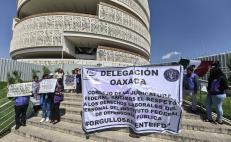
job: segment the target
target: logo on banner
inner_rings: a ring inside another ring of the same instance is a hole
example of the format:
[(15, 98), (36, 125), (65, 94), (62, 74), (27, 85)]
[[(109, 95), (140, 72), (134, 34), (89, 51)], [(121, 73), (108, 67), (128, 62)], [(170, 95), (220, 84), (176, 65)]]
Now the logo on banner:
[(165, 79), (171, 82), (174, 82), (178, 80), (180, 76), (180, 72), (177, 70), (173, 69), (169, 69), (165, 71), (164, 74)]
[(96, 71), (90, 70), (88, 70), (87, 73), (89, 76), (95, 76), (96, 75)]

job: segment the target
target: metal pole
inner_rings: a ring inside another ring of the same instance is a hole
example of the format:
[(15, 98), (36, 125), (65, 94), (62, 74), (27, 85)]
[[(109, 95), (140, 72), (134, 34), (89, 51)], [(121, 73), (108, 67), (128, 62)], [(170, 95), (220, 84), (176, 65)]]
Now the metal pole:
[(64, 46), (62, 46), (62, 58), (61, 63), (62, 61), (61, 65), (61, 69), (63, 69), (63, 64), (64, 52)]

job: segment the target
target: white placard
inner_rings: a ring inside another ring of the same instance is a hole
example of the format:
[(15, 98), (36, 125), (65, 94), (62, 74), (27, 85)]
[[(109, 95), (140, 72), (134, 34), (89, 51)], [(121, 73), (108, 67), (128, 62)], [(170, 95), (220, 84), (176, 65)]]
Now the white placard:
[(7, 97), (12, 97), (27, 96), (31, 96), (32, 94), (32, 84), (31, 82), (29, 83), (23, 83), (17, 84), (13, 84), (8, 87), (8, 92)]
[(117, 68), (83, 68), (83, 121), (83, 125), (86, 132), (91, 132), (104, 129), (118, 127), (130, 127), (137, 133), (157, 132), (162, 133), (162, 132), (179, 133), (181, 128), (181, 124), (182, 107), (181, 109), (182, 101), (182, 91), (183, 69), (181, 66), (151, 66), (147, 67), (139, 67)]
[(76, 75), (65, 75), (64, 78), (64, 89), (68, 90), (72, 89), (76, 89)]
[(57, 79), (45, 79), (41, 81), (40, 84), (39, 94), (44, 93), (51, 93), (55, 92), (56, 82), (57, 84)]

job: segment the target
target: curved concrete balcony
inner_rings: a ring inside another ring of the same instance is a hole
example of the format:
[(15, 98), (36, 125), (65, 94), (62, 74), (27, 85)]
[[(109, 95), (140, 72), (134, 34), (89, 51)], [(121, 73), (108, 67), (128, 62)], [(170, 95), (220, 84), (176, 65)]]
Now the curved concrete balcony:
[(126, 10), (140, 18), (146, 26), (148, 30), (150, 25), (149, 23), (150, 19), (150, 12), (147, 0), (141, 0), (143, 1), (137, 0), (54, 0), (18, 0), (17, 11), (18, 18), (22, 19), (23, 18), (33, 15), (38, 14), (53, 12), (63, 12), (82, 13), (86, 13), (94, 15), (98, 14), (97, 13), (97, 6), (100, 2), (104, 2), (112, 5), (116, 5), (119, 8)]
[(149, 4), (148, 0), (136, 0), (139, 2), (137, 3), (141, 3), (140, 4), (145, 10), (148, 16), (148, 17), (150, 21), (150, 11)]
[(64, 39), (70, 37), (74, 37), (78, 40), (84, 38), (89, 40), (85, 41), (91, 43), (91, 40), (97, 40), (96, 44), (100, 45), (102, 42), (102, 45), (112, 45), (112, 47), (116, 45), (120, 48), (126, 50), (134, 52), (146, 57), (150, 57), (150, 43), (142, 36), (136, 32), (123, 26), (113, 23), (99, 20), (96, 16), (80, 14), (68, 13), (51, 13), (48, 15), (39, 15), (32, 17), (28, 17), (27, 19), (23, 20), (16, 25), (14, 30), (13, 37), (11, 44), (11, 55), (14, 55), (18, 51), (29, 48), (48, 47), (64, 47)]
[(98, 16), (100, 20), (102, 20), (114, 23), (125, 27), (129, 29), (131, 29), (136, 32), (142, 36), (151, 44), (151, 39), (150, 34), (146, 27), (145, 28), (144, 24), (131, 14), (116, 7), (115, 6), (100, 2), (98, 10), (99, 8)]
[[(47, 66), (54, 65), (60, 66), (60, 64), (64, 64), (65, 67), (63, 68), (68, 68), (68, 66), (79, 65), (80, 67), (83, 66), (94, 66), (96, 67), (100, 65), (100, 66), (109, 67), (122, 67), (133, 66), (134, 64), (126, 62), (116, 62), (106, 61), (88, 60), (83, 60), (65, 59), (57, 59), (53, 58), (55, 59), (20, 59), (16, 61), (27, 63), (36, 64)], [(147, 65), (150, 63), (148, 62), (144, 63), (146, 64), (141, 64), (142, 65)], [(139, 65), (139, 64), (135, 64), (135, 65)], [(56, 68), (58, 68), (57, 66)]]

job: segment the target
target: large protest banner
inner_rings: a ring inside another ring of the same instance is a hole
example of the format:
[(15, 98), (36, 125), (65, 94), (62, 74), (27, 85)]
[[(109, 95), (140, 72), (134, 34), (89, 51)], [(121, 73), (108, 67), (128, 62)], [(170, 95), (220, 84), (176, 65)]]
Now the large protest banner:
[(39, 94), (44, 93), (51, 93), (55, 92), (56, 82), (57, 84), (57, 79), (45, 79), (40, 82)]
[(29, 83), (23, 83), (17, 84), (13, 84), (8, 87), (8, 92), (7, 97), (14, 97), (27, 96), (31, 96), (32, 94), (32, 84), (31, 82)]
[(182, 88), (183, 68), (180, 66), (147, 66), (145, 67), (112, 68), (83, 68), (83, 125), (86, 132), (90, 132), (109, 128), (120, 127), (130, 127), (137, 133), (158, 132), (162, 133), (163, 132), (178, 133), (180, 132), (182, 108), (181, 109), (182, 101)]
[(68, 90), (71, 89), (76, 89), (76, 75), (65, 75), (64, 78), (64, 89)]

